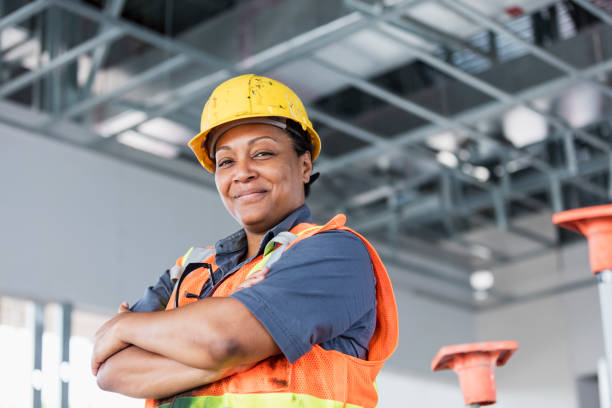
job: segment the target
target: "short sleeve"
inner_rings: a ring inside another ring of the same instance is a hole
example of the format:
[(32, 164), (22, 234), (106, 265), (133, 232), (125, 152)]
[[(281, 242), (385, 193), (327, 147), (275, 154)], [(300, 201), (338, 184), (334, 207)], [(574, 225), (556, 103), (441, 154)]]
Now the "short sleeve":
[[(272, 267), (264, 280), (256, 285), (230, 295), (243, 303), (266, 328), (288, 360), (293, 362), (306, 353), (316, 344), (341, 341), (346, 334), (366, 347), (374, 330), (376, 301), (375, 279), (369, 254), (362, 240), (348, 231), (334, 230), (320, 233), (299, 242), (286, 251)], [(364, 319), (371, 320), (371, 324), (364, 324)]]
[(133, 304), (133, 306), (129, 309), (133, 312), (148, 312), (165, 310), (167, 304), (172, 294), (173, 286), (171, 282), (169, 270), (166, 270), (160, 277), (154, 286), (149, 286), (145, 291), (143, 297)]

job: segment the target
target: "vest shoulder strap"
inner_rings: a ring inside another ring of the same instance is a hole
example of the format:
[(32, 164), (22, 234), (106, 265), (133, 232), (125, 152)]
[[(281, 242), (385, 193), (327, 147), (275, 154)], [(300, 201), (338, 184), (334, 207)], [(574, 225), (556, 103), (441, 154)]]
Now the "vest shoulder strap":
[(179, 280), (182, 275), (184, 271), (186, 266), (191, 263), (203, 263), (216, 253), (214, 247), (206, 246), (208, 247), (191, 247), (184, 256), (178, 258), (176, 265), (170, 269), (170, 276), (172, 283), (174, 283)]
[(254, 266), (248, 274), (247, 278), (254, 273), (266, 267), (270, 267), (279, 260), (284, 252), (296, 243), (319, 232), (327, 230), (343, 228), (346, 218), (344, 214), (338, 214), (323, 226), (309, 223), (301, 223), (297, 225), (289, 231), (285, 231), (280, 233), (269, 241), (266, 245), (262, 259)]

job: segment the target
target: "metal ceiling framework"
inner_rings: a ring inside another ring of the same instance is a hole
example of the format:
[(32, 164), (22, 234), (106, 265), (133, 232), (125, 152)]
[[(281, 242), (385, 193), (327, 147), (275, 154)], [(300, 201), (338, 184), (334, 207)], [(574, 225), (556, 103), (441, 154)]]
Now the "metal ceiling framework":
[[(515, 226), (513, 206), (517, 203), (534, 211), (559, 211), (568, 207), (567, 200), (581, 200), (586, 196), (589, 203), (612, 202), (612, 133), (603, 131), (612, 124), (611, 118), (605, 115), (583, 127), (572, 126), (564, 117), (537, 103), (544, 98), (553, 98), (576, 84), (587, 84), (606, 97), (612, 97), (606, 74), (612, 67), (612, 56), (578, 67), (560, 58), (546, 47), (524, 38), (503, 23), (460, 0), (405, 0), (386, 7), (385, 2), (368, 3), (363, 0), (345, 0), (346, 13), (327, 23), (232, 63), (206, 51), (120, 18), (126, 0), (108, 0), (100, 10), (77, 0), (34, 0), (3, 16), (0, 0), (0, 31), (21, 24), (50, 10), (61, 10), (99, 25), (94, 35), (71, 48), (49, 53), (50, 60), (5, 81), (3, 57), (6, 53), (0, 42), (0, 99), (14, 104), (13, 96), (73, 63), (82, 55), (91, 55), (91, 65), (73, 103), (65, 108), (59, 104), (59, 81), (49, 89), (51, 105), (34, 125), (16, 121), (7, 113), (0, 112), (0, 121), (19, 126), (89, 149), (137, 162), (133, 155), (125, 155), (117, 139), (124, 132), (134, 130), (154, 118), (183, 114), (197, 122), (198, 111), (188, 107), (229, 76), (248, 72), (267, 73), (300, 59), (307, 58), (349, 86), (394, 108), (429, 123), (391, 136), (377, 133), (349, 119), (323, 111), (314, 100), (307, 109), (316, 123), (365, 143), (363, 147), (335, 156), (323, 156), (318, 167), (329, 185), (338, 176), (373, 188), (341, 191), (341, 203), (328, 187), (316, 185), (313, 205), (323, 213), (344, 210), (352, 214), (354, 226), (394, 245), (419, 231), (431, 235), (432, 239), (422, 239), (430, 246), (451, 242), (468, 254), (458, 269), (458, 275), (436, 272), (436, 267), (425, 268), (421, 275), (444, 280), (465, 289), (467, 273), (477, 268), (493, 267), (547, 251), (558, 246), (557, 238)], [(491, 99), (473, 108), (448, 115), (382, 86), (374, 79), (355, 74), (338, 62), (323, 58), (319, 51), (367, 29), (403, 47), (406, 53), (454, 81), (474, 89)], [(511, 92), (460, 66), (445, 54), (431, 49), (462, 50), (499, 65), (493, 45), (489, 51), (477, 46), (464, 36), (453, 35), (409, 14), (420, 5), (432, 3), (443, 7), (488, 32), (490, 36), (503, 36), (560, 73), (541, 83)], [(125, 103), (120, 97), (193, 64), (209, 69), (209, 73), (172, 90), (161, 100), (137, 106), (145, 115), (128, 126), (99, 138), (90, 126), (88, 138), (69, 138), (54, 129), (66, 124), (87, 128), (87, 123), (80, 120), (102, 106)], [(96, 77), (103, 69), (112, 43), (127, 36), (170, 54), (165, 60), (142, 71), (105, 93), (95, 93), (92, 88)], [(499, 121), (504, 114), (519, 106), (540, 116), (550, 128), (546, 141), (535, 145), (517, 146), (497, 134), (482, 130), (478, 125), (484, 121)], [(449, 130), (476, 145), (485, 144), (495, 151), (485, 178), (465, 170), (479, 166), (469, 154), (453, 166), (440, 160), (436, 151), (426, 144), (428, 137)], [(489, 248), (489, 256), (475, 261), (470, 252), (474, 246), (488, 246), (465, 239), (464, 232), (495, 223), (500, 231), (517, 235), (534, 243), (534, 251), (513, 256)], [(140, 161), (155, 170), (210, 186), (210, 180), (192, 176), (197, 165), (193, 159), (187, 166), (182, 155), (157, 166), (155, 158)], [(377, 170), (379, 158), (396, 155), (407, 161), (425, 163), (430, 172), (391, 177)], [(601, 27), (612, 26), (612, 15), (587, 0), (571, 0), (600, 21), (597, 35), (611, 35)], [(551, 163), (541, 151), (559, 146), (560, 163)], [(499, 305), (520, 297), (502, 293), (492, 293)], [(394, 257), (391, 261), (414, 271), (421, 268)], [(441, 260), (450, 259), (453, 252), (441, 247), (437, 249)], [(423, 40), (428, 46), (415, 45), (414, 36)], [(49, 49), (59, 50), (66, 44), (55, 44)], [(61, 36), (51, 33), (50, 38), (60, 42)], [(546, 294), (557, 293), (553, 287)]]

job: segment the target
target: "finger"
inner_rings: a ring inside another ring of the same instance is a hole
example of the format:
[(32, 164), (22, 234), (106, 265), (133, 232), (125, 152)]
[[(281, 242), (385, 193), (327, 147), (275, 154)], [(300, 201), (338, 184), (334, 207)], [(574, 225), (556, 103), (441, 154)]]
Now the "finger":
[(91, 371), (94, 376), (97, 376), (97, 374), (99, 370), (100, 365), (96, 360), (96, 353), (95, 348), (94, 346), (94, 351), (92, 352), (91, 363)]
[(128, 302), (125, 302), (121, 303), (118, 309), (118, 313), (121, 313), (129, 311), (129, 306)]
[(121, 313), (130, 312), (131, 312), (131, 311), (128, 304), (126, 302), (125, 306), (121, 305), (120, 307)]
[(239, 285), (238, 287), (239, 289), (243, 289), (254, 285), (264, 280), (264, 276), (257, 276), (255, 277), (251, 277), (246, 280)]
[(250, 275), (249, 278), (262, 277), (267, 276), (265, 275), (269, 272), (269, 268), (267, 267), (262, 268), (262, 269), (255, 272)]

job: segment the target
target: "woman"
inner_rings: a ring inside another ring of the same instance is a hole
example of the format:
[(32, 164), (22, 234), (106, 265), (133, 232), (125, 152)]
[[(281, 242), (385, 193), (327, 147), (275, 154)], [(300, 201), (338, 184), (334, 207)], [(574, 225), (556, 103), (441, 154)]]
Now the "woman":
[(124, 304), (117, 315), (98, 330), (91, 366), (101, 388), (147, 399), (147, 407), (328, 406), (375, 406), (377, 401), (374, 378), (397, 344), (397, 314), (390, 282), (378, 255), (364, 238), (344, 226), (344, 215), (339, 215), (323, 226), (312, 225), (305, 199), (312, 181), (312, 163), (320, 152), (320, 141), (299, 98), (288, 87), (273, 79), (247, 74), (223, 82), (212, 94), (202, 112), (201, 131), (189, 144), (205, 169), (213, 173), (219, 194), (226, 208), (243, 229), (217, 242), (214, 248), (192, 248), (130, 309)]

